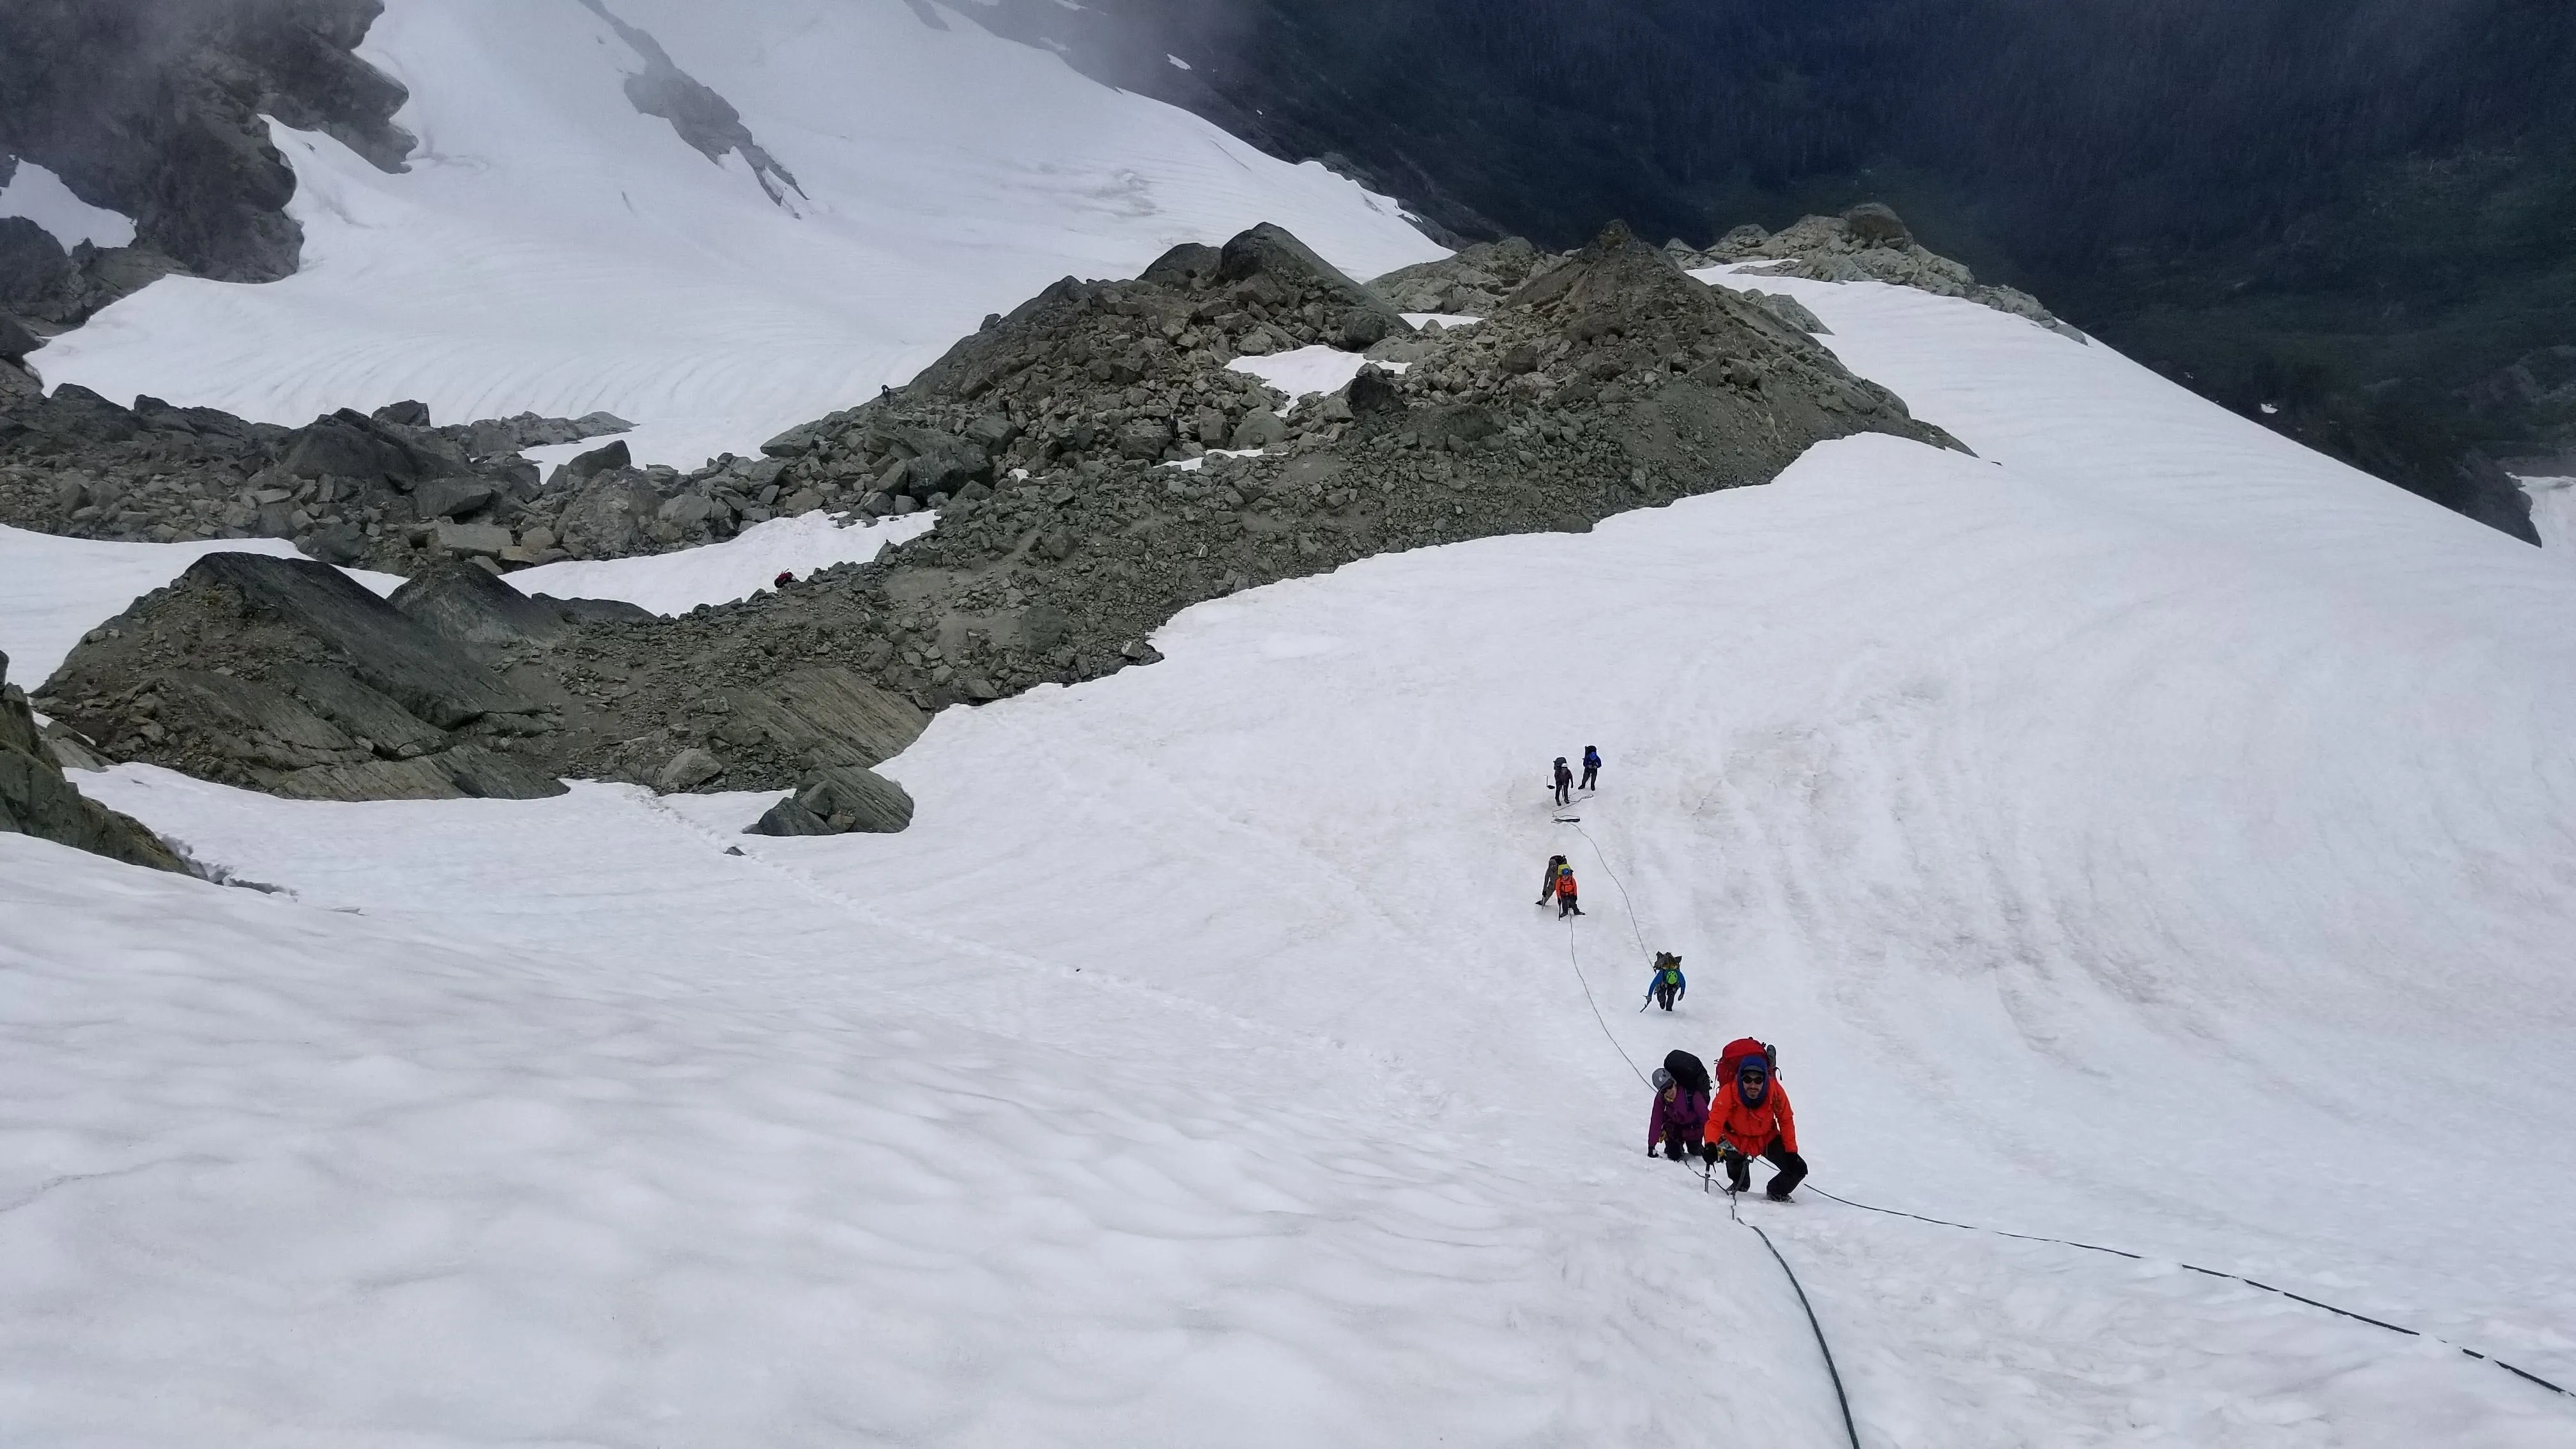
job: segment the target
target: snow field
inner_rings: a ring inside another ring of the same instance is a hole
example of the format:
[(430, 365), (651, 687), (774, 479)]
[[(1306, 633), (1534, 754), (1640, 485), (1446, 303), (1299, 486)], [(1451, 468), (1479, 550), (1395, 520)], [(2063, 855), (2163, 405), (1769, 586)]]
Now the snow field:
[[(285, 803), (130, 767), (83, 784), (288, 899), (146, 877), (31, 843), (0, 840), (0, 1203), (2, 1362), (36, 1366), (0, 1398), (0, 1422), (29, 1438), (198, 1443), (212, 1412), (243, 1442), (968, 1443), (1838, 1443), (1832, 1396), (1787, 1283), (1682, 1168), (1640, 1158), (1645, 1094), (1584, 1003), (1577, 967), (1636, 1063), (1750, 1033), (1778, 1042), (1816, 1187), (1870, 1203), (2149, 1253), (2142, 1264), (1801, 1201), (1748, 1204), (1806, 1283), (1870, 1444), (2563, 1445), (2576, 1409), (2486, 1364), (2172, 1265), (2232, 1269), (2576, 1380), (2576, 1254), (2566, 1233), (2576, 991), (2561, 965), (2576, 904), (2576, 650), (2533, 624), (2576, 605), (2576, 580), (2537, 553), (2195, 401), (2124, 360), (1985, 309), (1882, 286), (1776, 281), (1826, 318), (1836, 350), (1980, 456), (1864, 436), (1815, 448), (1776, 483), (1622, 516), (1585, 535), (1519, 536), (1377, 559), (1198, 606), (1156, 635), (1163, 664), (943, 716), (887, 770), (920, 804), (903, 836), (777, 841), (737, 834), (767, 800), (584, 786), (551, 802)], [(1552, 823), (1543, 767), (1592, 743), (1609, 762), (1577, 830)], [(1675, 1017), (1635, 1011), (1646, 974), (1619, 885), (1649, 947), (1681, 951), (1693, 990)], [(1589, 914), (1568, 928), (1530, 904), (1547, 854), (1572, 856)]]
[(620, 86), (642, 63), (601, 19), (570, 0), (392, 0), (361, 52), (411, 89), (399, 121), (421, 139), (407, 175), (384, 175), (329, 138), (274, 129), (300, 183), (291, 211), (307, 231), (302, 272), (260, 287), (165, 279), (43, 350), (44, 375), (124, 398), (141, 392), (293, 425), (335, 408), (420, 398), (442, 422), (531, 411), (566, 417), (606, 408), (639, 424), (628, 440), (639, 461), (691, 466), (900, 384), (991, 311), (1007, 311), (1064, 274), (1128, 277), (1176, 242), (1219, 241), (1260, 220), (1276, 221), (1358, 276), (1441, 255), (1384, 200), (1316, 166), (1279, 163), (1179, 110), (1089, 82), (1049, 53), (996, 39), (959, 12), (923, 5), (947, 27), (935, 30), (901, 0), (751, 0), (715, 8), (677, 0), (627, 0), (611, 7), (739, 109), (753, 134), (803, 185), (791, 211), (771, 203), (737, 155), (712, 165), (661, 120), (636, 113)]

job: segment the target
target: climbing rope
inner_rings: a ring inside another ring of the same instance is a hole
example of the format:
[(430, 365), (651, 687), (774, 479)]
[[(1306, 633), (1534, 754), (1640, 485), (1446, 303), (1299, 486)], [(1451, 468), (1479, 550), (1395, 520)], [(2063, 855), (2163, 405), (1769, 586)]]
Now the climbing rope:
[[(1855, 1201), (1814, 1186), (1811, 1180), (1803, 1186), (1818, 1195), (1848, 1207), (1954, 1229), (2018, 1240), (2053, 1244), (2144, 1262), (2145, 1255), (2080, 1241), (2015, 1232), (1940, 1219)], [(2239, 1274), (2216, 1270), (2185, 1262), (2177, 1265), (2191, 1272), (2259, 1289), (2324, 1311), (2402, 1335), (2443, 1342), (2417, 1330), (2334, 1305)], [(1788, 1263), (1762, 1229), (1739, 1215), (1731, 1192), (1728, 1196), (1729, 1214), (1737, 1223), (1755, 1232), (1792, 1282), (1826, 1360), (1854, 1449), (1859, 1443), (1838, 1371), (1834, 1370), (1831, 1353), (1813, 1309)], [(2492, 1364), (2546, 1390), (2575, 1399), (2576, 1392), (2511, 1363), (2463, 1345), (2448, 1344), (2467, 1357)], [(1582, 834), (1619, 891), (1642, 953), (1646, 951), (1641, 926), (1630, 898), (1600, 846), (1578, 823), (1564, 820)], [(1585, 994), (1597, 1020), (1602, 1019), (1586, 983)], [(1619, 1054), (1636, 1070), (1623, 1047)], [(1614, 1035), (1610, 1037), (1615, 1048), (1620, 1046)], [(1604, 1035), (1610, 1032), (1603, 1020)]]
[(1651, 1087), (1652, 1083), (1629, 1055), (1608, 1026), (1580, 965), (1575, 932), (1575, 917), (1568, 916), (1567, 920), (1569, 951), (1569, 959), (1586, 1001), (1605, 1036), (1642, 1083)]
[[(1806, 1316), (1827, 1368), (1834, 1390), (1851, 1449), (1862, 1449), (1846, 1392), (1828, 1342), (1814, 1309), (1794, 1271), (1764, 1230), (1758, 1225), (1742, 1217), (1736, 1203), (1737, 1194), (1730, 1190), (1726, 1195), (1730, 1216), (1737, 1224), (1754, 1232), (1787, 1276)], [(1708, 1173), (1704, 1168), (1704, 1190)]]
[[(1810, 1181), (1805, 1187), (1825, 1198), (1855, 1209), (1961, 1230), (2012, 1239), (2058, 1245), (2144, 1262), (2145, 1255), (2081, 1241), (2021, 1233), (1951, 1221), (1855, 1201), (1814, 1186)], [(2430, 1339), (2424, 1332), (2316, 1299), (2238, 1274), (2181, 1261), (2177, 1266), (2192, 1272), (2266, 1291), (2324, 1311), (2402, 1335)], [(2575, 1392), (2518, 1366), (2466, 1346), (2450, 1344), (2465, 1356), (2492, 1364), (2545, 1389), (2575, 1399)]]
[[(1727, 1196), (1729, 1215), (1739, 1225), (1753, 1232), (1786, 1275), (1804, 1312), (1827, 1369), (1851, 1449), (1862, 1449), (1845, 1388), (1821, 1323), (1797, 1275), (1764, 1230), (1741, 1216), (1731, 1191)], [(1608, 1026), (1579, 963), (1574, 917), (1567, 917), (1569, 957), (1587, 1003), (1606, 1037), (1643, 1084), (1653, 1086)], [(1584, 837), (1620, 893), (1641, 953), (1650, 955), (1631, 899), (1596, 841), (1574, 821), (1561, 821), (1573, 825)], [(1708, 1169), (1703, 1167), (1704, 1190)]]
[(1624, 910), (1631, 924), (1640, 954), (1651, 959), (1653, 953), (1646, 943), (1638, 916), (1622, 881), (1597, 842), (1578, 822), (1568, 821), (1591, 846), (1602, 867), (1622, 896)]

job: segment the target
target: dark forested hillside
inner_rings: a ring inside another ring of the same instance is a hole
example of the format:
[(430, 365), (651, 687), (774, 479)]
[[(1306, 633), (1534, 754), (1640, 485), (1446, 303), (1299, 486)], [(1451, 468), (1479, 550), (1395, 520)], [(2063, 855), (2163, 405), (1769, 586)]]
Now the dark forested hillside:
[(1566, 245), (1618, 214), (1646, 233), (1704, 242), (1727, 227), (1880, 198), (1898, 207), (1928, 244), (2044, 297), (2058, 312), (2212, 397), (2440, 501), (2527, 536), (2517, 495), (2490, 460), (2576, 454), (2576, 7), (2559, 0), (1216, 0), (1006, 0), (996, 23), (1105, 79), (1186, 105), (1283, 155), (1326, 157), (1464, 235), (1516, 232)]

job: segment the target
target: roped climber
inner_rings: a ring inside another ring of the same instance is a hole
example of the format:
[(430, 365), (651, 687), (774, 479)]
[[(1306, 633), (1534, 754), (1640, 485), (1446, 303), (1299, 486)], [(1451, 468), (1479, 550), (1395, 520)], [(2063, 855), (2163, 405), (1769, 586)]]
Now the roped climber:
[(1810, 1170), (1798, 1152), (1794, 1117), (1788, 1096), (1776, 1077), (1776, 1050), (1757, 1040), (1745, 1038), (1729, 1044), (1720, 1059), (1717, 1083), (1706, 1128), (1707, 1139), (1727, 1172), (1729, 1192), (1744, 1193), (1750, 1188), (1750, 1158), (1760, 1156), (1778, 1169), (1765, 1190), (1772, 1201), (1786, 1201)]

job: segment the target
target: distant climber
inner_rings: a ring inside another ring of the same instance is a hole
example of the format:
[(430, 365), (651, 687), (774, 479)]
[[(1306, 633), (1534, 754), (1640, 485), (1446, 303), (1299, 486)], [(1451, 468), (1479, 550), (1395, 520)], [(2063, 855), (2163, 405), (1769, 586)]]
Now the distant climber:
[(1559, 907), (1559, 918), (1584, 915), (1579, 906), (1577, 882), (1569, 864), (1560, 867), (1555, 878), (1555, 892)]
[(1570, 793), (1574, 776), (1565, 757), (1556, 757), (1553, 764), (1552, 777), (1556, 805), (1561, 807), (1570, 804)]
[(773, 587), (782, 590), (797, 582), (792, 571), (782, 570), (773, 581)]
[(1772, 1201), (1786, 1201), (1810, 1170), (1798, 1152), (1792, 1105), (1776, 1077), (1776, 1050), (1750, 1037), (1731, 1042), (1720, 1057), (1717, 1088), (1706, 1127), (1707, 1136), (1728, 1176), (1729, 1192), (1740, 1193), (1750, 1190), (1750, 1157), (1761, 1156), (1777, 1169), (1765, 1192)]
[(1554, 854), (1548, 861), (1542, 881), (1542, 894), (1535, 903), (1543, 907), (1554, 898), (1557, 879), (1560, 873), (1570, 868), (1566, 856)]
[(1691, 1054), (1677, 1050), (1667, 1056), (1665, 1065), (1655, 1070), (1652, 1079), (1656, 1094), (1651, 1109), (1647, 1151), (1650, 1156), (1659, 1150), (1674, 1162), (1708, 1151), (1703, 1135), (1709, 1111), (1708, 1077), (1704, 1066)]
[(1596, 747), (1587, 744), (1582, 755), (1582, 774), (1579, 788), (1589, 792), (1596, 788), (1598, 774), (1602, 761)]
[(1647, 995), (1665, 1011), (1671, 1011), (1675, 1002), (1686, 994), (1686, 979), (1681, 969), (1681, 957), (1669, 952), (1656, 954), (1654, 972)]

